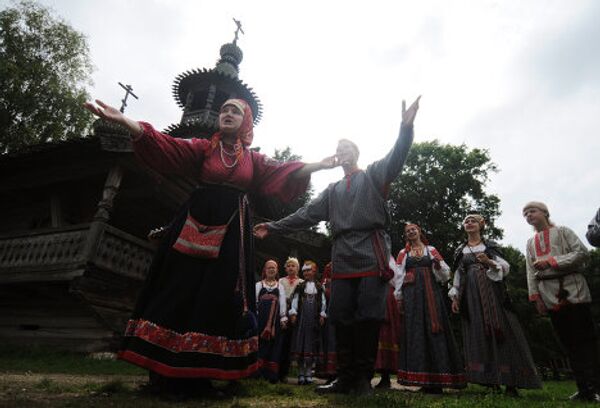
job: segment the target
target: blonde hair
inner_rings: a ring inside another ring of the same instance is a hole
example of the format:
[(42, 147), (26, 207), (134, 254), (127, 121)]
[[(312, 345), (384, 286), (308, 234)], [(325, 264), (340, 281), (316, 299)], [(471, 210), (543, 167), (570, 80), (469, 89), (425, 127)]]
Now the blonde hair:
[(291, 263), (291, 264), (295, 264), (298, 268), (300, 267), (299, 262), (299, 260), (295, 257), (288, 257), (288, 258), (285, 263), (284, 266), (286, 266)]

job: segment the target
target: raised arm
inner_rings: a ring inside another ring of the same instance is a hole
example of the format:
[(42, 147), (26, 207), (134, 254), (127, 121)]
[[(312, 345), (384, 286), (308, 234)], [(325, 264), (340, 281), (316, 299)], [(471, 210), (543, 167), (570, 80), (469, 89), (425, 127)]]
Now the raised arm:
[(85, 102), (83, 107), (95, 115), (106, 120), (123, 126), (127, 128), (132, 137), (140, 136), (142, 134), (143, 130), (138, 122), (129, 118), (117, 109), (104, 103), (103, 101), (96, 99), (96, 105), (90, 102)]
[(381, 160), (375, 162), (368, 166), (366, 172), (372, 179), (379, 190), (384, 194), (387, 190), (388, 185), (398, 176), (405, 162), (414, 137), (413, 126), (415, 117), (418, 110), (420, 97), (419, 96), (407, 110), (405, 101), (402, 102), (402, 121), (399, 135), (391, 151)]
[(335, 155), (333, 156), (329, 156), (325, 158), (319, 162), (311, 163), (305, 163), (303, 167), (294, 172), (292, 177), (297, 179), (301, 179), (310, 176), (314, 172), (326, 169), (330, 169), (339, 166), (340, 164)]
[(127, 117), (117, 109), (106, 104), (96, 99), (97, 106), (87, 101), (83, 106), (99, 117), (127, 128), (132, 136), (132, 143), (136, 157), (146, 165), (161, 173), (169, 173), (187, 176), (192, 176), (199, 172), (203, 158), (209, 146), (210, 141), (203, 139), (185, 139), (175, 138), (157, 131), (148, 123), (135, 121)]

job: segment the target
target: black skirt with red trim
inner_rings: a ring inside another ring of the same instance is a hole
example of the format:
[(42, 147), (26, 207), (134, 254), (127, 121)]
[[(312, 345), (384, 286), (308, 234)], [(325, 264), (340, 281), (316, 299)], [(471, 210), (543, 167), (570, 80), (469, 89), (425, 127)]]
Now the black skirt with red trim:
[[(252, 237), (247, 206), (242, 204), (245, 194), (233, 188), (220, 186), (204, 186), (195, 191), (172, 222), (158, 249), (133, 314), (128, 323), (119, 355), (122, 359), (149, 369), (163, 376), (185, 378), (202, 378), (228, 380), (248, 377), (257, 371), (258, 338), (255, 311)], [(234, 217), (225, 234), (218, 258), (214, 259), (196, 258), (179, 252), (172, 248), (189, 214), (204, 225), (224, 225), (241, 206), (241, 217)], [(239, 244), (243, 236), (243, 247)]]

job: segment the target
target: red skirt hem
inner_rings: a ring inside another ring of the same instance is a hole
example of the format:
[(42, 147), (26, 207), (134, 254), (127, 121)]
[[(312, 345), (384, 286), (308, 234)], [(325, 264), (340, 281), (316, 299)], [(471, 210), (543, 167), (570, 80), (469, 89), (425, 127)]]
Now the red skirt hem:
[(154, 371), (159, 374), (167, 377), (182, 378), (206, 378), (220, 380), (235, 380), (248, 377), (255, 373), (259, 368), (259, 363), (257, 362), (242, 370), (225, 370), (214, 368), (178, 367), (172, 367), (139, 354), (131, 351), (122, 351), (118, 353), (118, 358), (139, 366)]

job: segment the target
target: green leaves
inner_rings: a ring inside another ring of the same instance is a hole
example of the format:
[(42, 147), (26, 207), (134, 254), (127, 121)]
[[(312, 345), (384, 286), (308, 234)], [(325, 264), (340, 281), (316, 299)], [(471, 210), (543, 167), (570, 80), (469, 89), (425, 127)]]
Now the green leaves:
[(31, 1), (22, 1), (14, 7), (0, 11), (0, 153), (13, 151), (27, 145), (60, 140), (75, 136), (80, 137), (85, 136), (93, 120), (90, 114), (81, 107), (82, 103), (89, 98), (85, 86), (92, 83), (89, 78), (92, 68), (88, 47), (84, 35), (76, 31), (61, 19), (52, 15), (49, 10)]
[(453, 251), (465, 238), (461, 223), (465, 215), (472, 212), (481, 213), (485, 218), (487, 223), (484, 235), (488, 238), (496, 239), (502, 237), (502, 230), (493, 224), (500, 213), (499, 209), (500, 199), (495, 195), (487, 193), (485, 188), (491, 174), (498, 170), (485, 149), (470, 149), (465, 145), (443, 145), (437, 141), (416, 143), (412, 146), (401, 174), (391, 186), (389, 198), (389, 203), (392, 216), (392, 236), (395, 251), (403, 246), (403, 229), (406, 222), (413, 222), (419, 224), (431, 239), (431, 243), (439, 249), (446, 259), (450, 259)]

